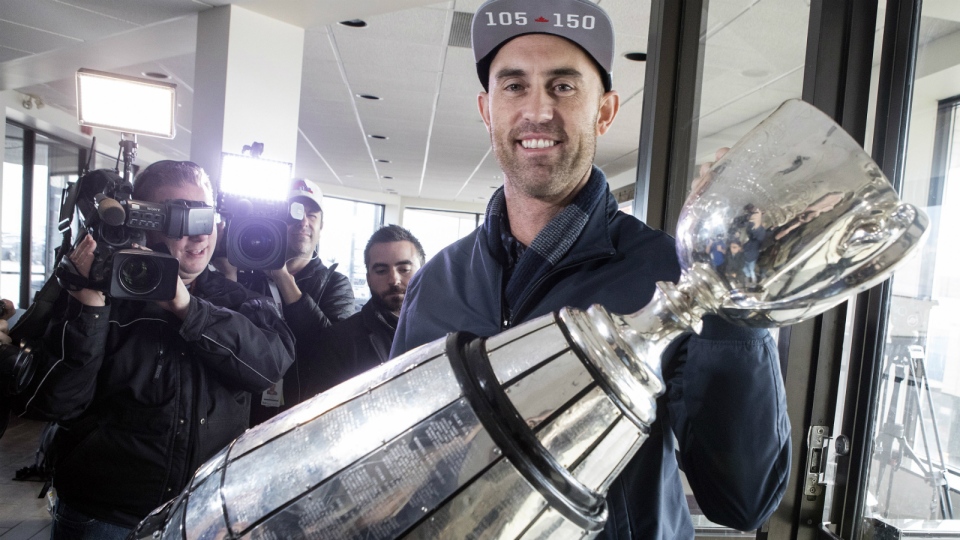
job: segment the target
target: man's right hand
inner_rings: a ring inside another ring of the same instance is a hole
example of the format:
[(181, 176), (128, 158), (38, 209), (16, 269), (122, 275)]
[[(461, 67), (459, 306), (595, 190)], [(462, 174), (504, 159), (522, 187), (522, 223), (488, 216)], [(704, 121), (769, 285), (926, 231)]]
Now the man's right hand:
[(215, 269), (224, 275), (228, 279), (235, 282), (238, 281), (238, 268), (230, 263), (226, 257), (216, 257), (211, 259), (211, 263)]
[[(214, 249), (214, 256), (211, 260), (211, 263), (217, 271), (224, 275), (228, 279), (237, 283), (238, 280), (238, 268), (230, 263), (228, 259), (225, 255), (221, 256), (217, 256), (217, 249)], [(216, 223), (217, 231), (217, 247), (226, 242), (226, 223), (221, 219)], [(224, 253), (225, 249), (219, 252)]]
[(292, 304), (300, 300), (302, 296), (302, 292), (296, 283), (295, 278), (288, 270), (285, 265), (281, 268), (273, 270), (266, 270), (265, 273), (273, 280), (277, 287), (284, 305)]

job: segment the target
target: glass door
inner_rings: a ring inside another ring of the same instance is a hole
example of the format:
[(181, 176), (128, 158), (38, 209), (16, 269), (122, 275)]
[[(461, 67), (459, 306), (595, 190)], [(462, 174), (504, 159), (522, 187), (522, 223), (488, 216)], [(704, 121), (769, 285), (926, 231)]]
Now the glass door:
[[(86, 150), (74, 144), (43, 135), (24, 127), (8, 123), (6, 130), (0, 217), (0, 233), (2, 237), (2, 251), (0, 255), (0, 296), (16, 301), (19, 308), (25, 308), (43, 284), (53, 273), (55, 262), (55, 250), (61, 243), (62, 238), (58, 230), (60, 205), (63, 189), (68, 183), (77, 181)], [(33, 162), (30, 170), (25, 167), (26, 161)]]
[(960, 245), (954, 235), (960, 228), (960, 59), (960, 9), (944, 9), (944, 2), (923, 2), (918, 33), (912, 100), (909, 104), (906, 142), (897, 146), (903, 162), (902, 193), (904, 200), (924, 209), (931, 221), (923, 251), (893, 276), (887, 316), (881, 322), (884, 338), (879, 357), (879, 382), (872, 407), (874, 418), (862, 531), (867, 538), (886, 530), (942, 530), (946, 527), (960, 531), (956, 523), (948, 523), (960, 509), (960, 381)]
[[(710, 0), (707, 6), (706, 27), (700, 39), (703, 59), (701, 92), (694, 124), (698, 127), (693, 149), (696, 163), (715, 161), (715, 153), (719, 148), (730, 147), (786, 100), (801, 97), (803, 89), (806, 44), (810, 14), (810, 3), (793, 0)], [(757, 538), (755, 531), (735, 531), (712, 523), (704, 515), (692, 491), (687, 490), (686, 496), (698, 538), (733, 537)], [(730, 247), (718, 240), (717, 247), (725, 256)], [(794, 432), (795, 439), (802, 431), (797, 425)]]

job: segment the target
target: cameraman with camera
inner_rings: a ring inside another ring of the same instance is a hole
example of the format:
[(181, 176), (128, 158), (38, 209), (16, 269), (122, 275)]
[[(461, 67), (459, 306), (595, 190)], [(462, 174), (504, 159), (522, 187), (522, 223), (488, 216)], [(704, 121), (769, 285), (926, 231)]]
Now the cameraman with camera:
[[(251, 392), (258, 395), (281, 377), (293, 360), (294, 339), (272, 302), (207, 269), (218, 237), (212, 225), (209, 234), (191, 234), (177, 238), (152, 230), (146, 238), (151, 248), (171, 254), (180, 264), (172, 300), (152, 301), (116, 299), (90, 287), (70, 290), (66, 313), (56, 313), (42, 342), (46, 363), (36, 372), (39, 385), (27, 404), (27, 417), (57, 421), (61, 425), (55, 445), (58, 456), (53, 481), (58, 497), (51, 538), (122, 538), (153, 509), (182, 490), (198, 466), (247, 429)], [(144, 169), (133, 184), (133, 197), (149, 202), (183, 201), (188, 205), (213, 205), (212, 185), (203, 170), (192, 162), (160, 161)], [(88, 233), (67, 257), (79, 275), (86, 279), (96, 256), (97, 241)]]
[[(303, 205), (303, 218), (287, 224), (286, 262), (283, 266), (274, 270), (239, 271), (224, 258), (216, 258), (213, 264), (229, 278), (260, 294), (271, 295), (271, 282), (275, 284), (282, 306), (283, 314), (297, 341), (297, 359), (312, 357), (300, 350), (300, 343), (315, 343), (317, 334), (334, 324), (355, 314), (354, 293), (348, 278), (335, 270), (336, 266), (326, 267), (320, 259), (317, 250), (323, 225), (322, 193), (317, 183), (304, 179), (294, 179), (287, 198), (288, 203), (299, 203)], [(251, 406), (250, 425), (258, 424), (313, 396), (303, 389), (312, 365), (301, 360), (294, 363), (284, 376), (282, 383), (270, 389), (261, 396), (255, 396)]]

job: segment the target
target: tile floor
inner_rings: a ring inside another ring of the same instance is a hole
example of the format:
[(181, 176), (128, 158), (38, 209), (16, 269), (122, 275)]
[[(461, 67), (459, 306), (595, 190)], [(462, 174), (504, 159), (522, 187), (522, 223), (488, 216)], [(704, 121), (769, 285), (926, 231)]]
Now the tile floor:
[(45, 499), (37, 498), (43, 484), (37, 481), (13, 481), (16, 470), (33, 464), (43, 423), (12, 418), (5, 433), (0, 440), (0, 540), (49, 539), (51, 518), (46, 509)]

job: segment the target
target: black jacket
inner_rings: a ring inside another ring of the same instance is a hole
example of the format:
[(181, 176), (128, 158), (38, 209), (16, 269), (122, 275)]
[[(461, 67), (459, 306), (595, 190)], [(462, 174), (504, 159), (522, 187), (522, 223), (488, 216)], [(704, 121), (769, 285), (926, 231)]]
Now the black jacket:
[[(293, 277), (303, 296), (296, 302), (282, 307), (283, 315), (296, 340), (296, 358), (315, 358), (304, 344), (315, 343), (322, 330), (355, 314), (353, 289), (347, 277), (333, 270), (337, 267), (327, 268), (314, 252), (313, 259)], [(283, 380), (284, 404), (280, 407), (266, 407), (261, 404), (261, 396), (254, 396), (251, 407), (250, 424), (256, 425), (295, 405), (312, 396), (304, 391), (301, 374), (311, 367), (303, 362), (295, 362), (285, 374)], [(255, 292), (270, 296), (269, 282), (262, 272), (245, 272), (240, 274), (239, 282)]]
[(306, 357), (311, 368), (306, 385), (308, 397), (324, 391), (388, 360), (397, 322), (397, 316), (388, 310), (382, 308), (376, 300), (372, 299), (363, 306), (361, 311), (325, 330), (319, 336), (316, 347), (310, 347), (310, 351)]
[(180, 492), (197, 467), (246, 430), (251, 392), (260, 393), (278, 379), (293, 361), (294, 339), (273, 303), (216, 273), (205, 271), (195, 280), (187, 317), (182, 321), (153, 302), (112, 300), (104, 307), (86, 306), (70, 298), (66, 312), (50, 323), (43, 345), (49, 361), (37, 378), (42, 381), (28, 407), (30, 417), (60, 421), (54, 483), (59, 496), (73, 508), (100, 520), (131, 528), (163, 502)]

